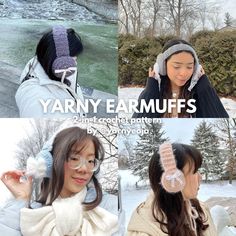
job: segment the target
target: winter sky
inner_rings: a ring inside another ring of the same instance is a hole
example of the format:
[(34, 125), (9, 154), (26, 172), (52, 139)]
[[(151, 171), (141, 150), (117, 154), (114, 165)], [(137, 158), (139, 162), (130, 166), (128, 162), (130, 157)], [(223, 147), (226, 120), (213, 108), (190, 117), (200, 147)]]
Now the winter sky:
[[(0, 168), (0, 175), (1, 177), (2, 173), (6, 171), (15, 169), (14, 162), (14, 153), (17, 147), (17, 144), (20, 139), (25, 135), (24, 127), (26, 127), (27, 123), (27, 119), (1, 119), (0, 124), (0, 141), (1, 147)], [(11, 196), (9, 192), (2, 182), (0, 180), (0, 193), (1, 191), (0, 200), (0, 207), (3, 202), (7, 197)]]
[[(204, 120), (207, 122), (211, 122), (217, 120), (215, 119), (191, 119), (187, 118), (179, 119), (178, 118), (174, 119), (175, 118), (171, 119), (166, 118), (168, 119), (161, 119), (163, 125), (162, 129), (165, 133), (164, 137), (169, 138), (171, 143), (172, 142), (177, 142), (181, 143), (190, 144), (194, 134), (194, 131), (199, 124)], [(125, 147), (123, 143), (123, 138), (121, 137), (120, 141), (118, 138), (119, 151), (122, 151)], [(132, 135), (129, 139), (134, 145), (138, 139), (138, 135)]]
[(212, 121), (212, 119), (187, 119), (189, 118), (183, 119), (179, 119), (175, 118), (177, 119), (163, 119), (163, 129), (165, 130), (167, 138), (168, 137), (169, 137), (171, 142), (178, 142), (183, 143), (190, 144), (192, 138), (194, 134), (194, 130), (199, 124), (201, 122), (204, 120), (208, 121), (206, 120)]
[(0, 126), (0, 140), (1, 146), (0, 173), (10, 167), (12, 167), (12, 162), (17, 143), (25, 134), (24, 132), (24, 128), (26, 124), (26, 120), (24, 119), (1, 119)]
[[(229, 13), (231, 16), (232, 17), (235, 19), (236, 19), (236, 1), (234, 0), (214, 0), (214, 2), (218, 2), (216, 3), (220, 4), (221, 8), (221, 15), (225, 16), (223, 15), (227, 12), (229, 12)], [(210, 0), (209, 2), (211, 2)]]

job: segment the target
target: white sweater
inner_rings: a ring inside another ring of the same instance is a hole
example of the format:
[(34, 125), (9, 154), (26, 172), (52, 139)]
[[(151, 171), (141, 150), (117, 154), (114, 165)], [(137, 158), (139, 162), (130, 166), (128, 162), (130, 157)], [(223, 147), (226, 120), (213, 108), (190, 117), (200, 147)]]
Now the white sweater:
[(83, 202), (87, 192), (86, 187), (83, 190), (72, 197), (63, 199), (58, 199), (53, 202), (52, 206), (46, 206), (36, 209), (31, 209), (25, 208), (21, 209), (21, 215), (20, 219), (21, 231), (24, 236), (66, 236), (109, 236), (118, 230), (118, 217), (100, 207), (97, 207), (92, 210), (84, 211), (82, 207), (81, 202)]
[[(57, 99), (62, 104), (64, 104), (66, 99), (70, 99), (72, 101), (77, 100), (84, 101), (83, 95), (79, 86), (77, 89), (77, 94), (75, 93), (76, 79), (77, 72), (67, 78), (71, 83), (70, 87), (63, 83), (58, 81), (51, 80), (45, 72), (42, 66), (38, 61), (36, 57), (34, 57), (28, 62), (23, 71), (21, 75), (20, 82), (23, 80), (29, 71), (29, 68), (32, 63), (32, 68), (29, 75), (34, 76), (27, 80), (22, 83), (18, 89), (15, 96), (17, 105), (20, 113), (20, 117), (36, 118), (45, 117), (72, 117), (76, 115), (79, 116), (84, 116), (83, 112), (80, 112), (80, 114), (69, 112), (63, 113), (59, 111), (53, 113), (49, 112), (53, 110), (53, 102)], [(50, 99), (52, 101), (48, 107), (48, 111), (46, 114), (43, 110), (43, 107), (39, 100), (42, 99), (45, 101)]]

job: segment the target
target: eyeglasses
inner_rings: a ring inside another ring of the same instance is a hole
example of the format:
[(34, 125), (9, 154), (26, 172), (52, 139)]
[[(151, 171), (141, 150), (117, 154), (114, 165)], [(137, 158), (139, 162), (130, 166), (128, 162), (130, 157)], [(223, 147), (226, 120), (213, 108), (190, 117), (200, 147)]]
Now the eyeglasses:
[(100, 161), (98, 159), (91, 157), (88, 159), (77, 154), (73, 154), (69, 156), (68, 160), (68, 164), (69, 168), (74, 169), (78, 169), (82, 167), (84, 165), (86, 165), (87, 169), (92, 172), (96, 171), (99, 167), (100, 165)]

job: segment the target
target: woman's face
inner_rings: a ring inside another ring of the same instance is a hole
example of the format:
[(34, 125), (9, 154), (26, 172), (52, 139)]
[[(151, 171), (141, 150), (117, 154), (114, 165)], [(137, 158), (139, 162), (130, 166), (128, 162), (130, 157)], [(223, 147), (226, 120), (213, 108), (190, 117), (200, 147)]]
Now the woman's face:
[[(93, 172), (89, 170), (88, 166), (84, 163), (79, 169), (71, 169), (69, 166), (68, 162), (65, 162), (64, 167), (64, 183), (60, 196), (64, 198), (69, 197), (76, 193), (80, 192), (89, 182), (90, 181), (93, 174)], [(92, 140), (88, 139), (86, 142), (85, 146), (84, 146), (81, 151), (81, 146), (79, 145), (74, 145), (72, 148), (71, 153), (75, 153), (73, 154), (78, 155), (82, 158), (86, 160), (84, 161), (95, 159), (95, 148), (94, 144)]]
[(191, 53), (187, 52), (180, 52), (180, 53), (172, 55), (168, 60), (167, 63), (167, 74), (171, 82), (172, 91), (178, 91), (180, 88), (181, 87), (185, 85), (186, 83), (191, 77), (193, 73), (194, 67), (194, 58)]
[(197, 197), (198, 192), (200, 184), (202, 178), (200, 173), (197, 171), (196, 173), (192, 173), (194, 172), (194, 168), (192, 167), (190, 170), (190, 165), (188, 164), (186, 164), (183, 169), (183, 172), (185, 176), (186, 183), (184, 188), (182, 191), (182, 192), (184, 199), (193, 199)]

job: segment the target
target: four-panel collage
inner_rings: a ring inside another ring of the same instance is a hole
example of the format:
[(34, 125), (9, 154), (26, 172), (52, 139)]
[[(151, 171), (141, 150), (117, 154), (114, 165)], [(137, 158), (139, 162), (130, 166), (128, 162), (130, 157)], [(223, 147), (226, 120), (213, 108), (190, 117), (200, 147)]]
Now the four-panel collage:
[(217, 236), (236, 236), (236, 9), (236, 2), (231, 0), (51, 0), (0, 0), (0, 143), (2, 154), (0, 161), (0, 236)]

